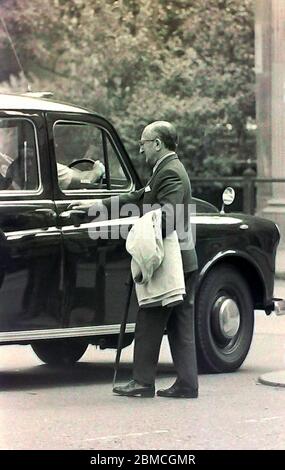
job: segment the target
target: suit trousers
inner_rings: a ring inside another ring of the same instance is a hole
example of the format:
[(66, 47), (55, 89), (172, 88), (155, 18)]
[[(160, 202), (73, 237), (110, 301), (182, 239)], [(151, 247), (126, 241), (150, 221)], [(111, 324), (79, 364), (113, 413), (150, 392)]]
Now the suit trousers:
[(160, 349), (161, 344), (164, 332), (167, 331), (170, 348), (174, 366), (177, 376), (176, 382), (180, 385), (194, 390), (198, 390), (198, 378), (195, 339), (194, 306), (197, 271), (193, 271), (184, 274), (185, 280), (186, 295), (181, 303), (173, 307), (163, 307), (141, 308), (139, 309), (136, 323), (134, 353), (133, 379), (142, 384), (154, 384)]

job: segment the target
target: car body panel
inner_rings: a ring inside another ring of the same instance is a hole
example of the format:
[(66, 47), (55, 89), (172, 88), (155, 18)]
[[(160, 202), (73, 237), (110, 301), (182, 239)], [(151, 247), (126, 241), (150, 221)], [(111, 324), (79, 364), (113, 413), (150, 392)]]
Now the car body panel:
[(47, 99), (31, 97), (27, 95), (9, 94), (1, 94), (1, 109), (9, 111), (12, 110), (24, 110), (24, 114), (26, 111), (33, 110), (44, 112), (45, 111), (63, 112), (70, 113), (83, 113), (88, 115), (89, 111), (83, 108), (63, 103), (52, 101)]
[[(200, 274), (200, 282), (210, 269), (218, 263), (231, 260), (232, 263), (240, 267), (241, 270), (244, 265), (245, 272), (247, 266), (251, 266), (259, 277), (263, 286), (263, 295), (256, 304), (256, 308), (259, 307), (264, 309), (272, 303), (273, 292), (274, 288), (275, 258), (277, 248), (279, 240), (279, 233), (274, 223), (270, 221), (253, 216), (242, 214), (220, 214), (218, 215), (197, 215), (196, 219), (197, 229), (197, 250)], [(236, 262), (240, 259), (240, 263)]]

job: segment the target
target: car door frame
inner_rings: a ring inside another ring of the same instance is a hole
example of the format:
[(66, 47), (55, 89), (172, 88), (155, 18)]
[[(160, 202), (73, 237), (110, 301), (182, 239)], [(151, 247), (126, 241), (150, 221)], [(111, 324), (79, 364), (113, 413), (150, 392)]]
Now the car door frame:
[[(82, 113), (58, 112), (51, 111), (46, 113), (46, 118), (48, 133), (52, 172), (52, 179), (54, 187), (54, 199), (59, 215), (66, 210), (69, 204), (75, 200), (97, 199), (101, 199), (105, 197), (116, 196), (123, 193), (127, 193), (133, 190), (141, 187), (141, 183), (125, 149), (115, 129), (109, 121), (95, 114)], [(130, 187), (121, 190), (104, 188), (89, 190), (85, 192), (81, 190), (67, 190), (61, 191), (58, 184), (55, 150), (53, 132), (54, 125), (58, 122), (64, 122), (64, 121), (90, 124), (100, 128), (107, 132), (109, 138), (116, 149), (118, 156), (129, 175), (131, 182)], [(64, 302), (65, 306), (65, 327), (70, 327), (75, 331), (77, 336), (108, 334), (119, 333), (121, 318), (120, 311), (115, 321), (106, 325), (104, 321), (104, 315), (102, 316), (101, 323), (94, 325), (82, 326), (71, 324), (70, 303), (70, 293), (71, 289), (69, 276), (65, 268), (64, 282), (66, 297)], [(63, 220), (59, 222), (63, 235), (64, 245), (67, 246), (67, 240), (70, 235), (76, 237), (75, 232), (79, 233), (88, 229), (88, 224), (82, 224), (82, 229), (71, 221)], [(120, 225), (129, 226), (134, 222), (133, 218), (125, 217), (105, 222), (103, 230), (112, 230), (116, 224)], [(135, 295), (133, 295), (130, 310), (133, 320), (137, 310), (137, 306)], [(127, 331), (134, 332), (134, 321), (127, 326)], [(129, 258), (128, 266), (125, 266), (125, 270), (129, 275), (130, 265), (130, 258), (125, 251), (125, 255)], [(70, 253), (66, 249), (66, 262)], [(93, 227), (97, 225), (100, 226), (100, 223), (92, 222)], [(121, 292), (121, 298), (126, 297), (125, 293)], [(106, 302), (106, 298), (102, 301)]]
[[(13, 219), (13, 214), (16, 210), (27, 226), (21, 230), (17, 227), (3, 231), (3, 241), (5, 241), (7, 253), (14, 252), (15, 257), (24, 256), (31, 260), (27, 262), (28, 272), (18, 288), (22, 290), (28, 290), (28, 284), (24, 287), (23, 283), (30, 277), (29, 264), (33, 264), (33, 278), (38, 278), (46, 267), (40, 265), (36, 257), (31, 258), (33, 249), (27, 247), (27, 243), (34, 244), (36, 252), (41, 253), (41, 247), (49, 247), (51, 241), (57, 252), (53, 254), (58, 258), (58, 269), (57, 288), (61, 283), (61, 266), (62, 238), (61, 231), (57, 226), (57, 218), (53, 198), (53, 189), (51, 183), (51, 175), (45, 117), (43, 111), (27, 110), (2, 110), (0, 114), (1, 119), (19, 119), (26, 120), (32, 123), (35, 133), (35, 142), (37, 155), (39, 186), (38, 190), (17, 190), (0, 192), (0, 204), (10, 212)], [(9, 330), (0, 331), (0, 343), (15, 341), (19, 342), (34, 339), (42, 339), (51, 334), (43, 315), (34, 326), (26, 320), (21, 328), (15, 321)], [(58, 313), (57, 324), (52, 326), (52, 331), (61, 327), (61, 304)], [(50, 263), (50, 256), (45, 257)], [(30, 311), (28, 306), (28, 321)], [(35, 211), (35, 217), (31, 214)], [(6, 268), (6, 277), (8, 273)]]

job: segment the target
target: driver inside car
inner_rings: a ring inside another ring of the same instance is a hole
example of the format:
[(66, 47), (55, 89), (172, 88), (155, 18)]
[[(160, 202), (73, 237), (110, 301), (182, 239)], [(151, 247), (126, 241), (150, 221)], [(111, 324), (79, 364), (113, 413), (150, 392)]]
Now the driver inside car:
[(71, 168), (61, 163), (57, 163), (57, 168), (58, 180), (59, 186), (61, 190), (72, 189), (79, 189), (84, 187), (84, 184), (91, 184), (99, 182), (103, 178), (105, 174), (105, 165), (99, 160), (95, 160), (92, 170), (80, 170), (73, 168)]

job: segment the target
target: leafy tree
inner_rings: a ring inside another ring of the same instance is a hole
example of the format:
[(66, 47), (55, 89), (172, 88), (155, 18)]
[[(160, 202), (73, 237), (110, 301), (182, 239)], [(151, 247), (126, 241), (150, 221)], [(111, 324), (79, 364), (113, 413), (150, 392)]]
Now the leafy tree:
[[(176, 123), (180, 136), (179, 154), (192, 175), (232, 175), (238, 161), (255, 155), (254, 140), (247, 129), (247, 122), (255, 118), (254, 81), (254, 44), (252, 0), (51, 0), (45, 3), (40, 0), (2, 0), (0, 11), (4, 17), (30, 80), (38, 88), (46, 87), (54, 91), (56, 97), (86, 106), (106, 115), (118, 128), (131, 155), (139, 166), (137, 141), (144, 125), (156, 119), (166, 119)], [(6, 38), (1, 34), (0, 44), (7, 49)], [(12, 88), (17, 88), (17, 80), (13, 80)], [(18, 86), (23, 86), (23, 76), (18, 82)]]

